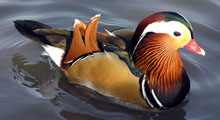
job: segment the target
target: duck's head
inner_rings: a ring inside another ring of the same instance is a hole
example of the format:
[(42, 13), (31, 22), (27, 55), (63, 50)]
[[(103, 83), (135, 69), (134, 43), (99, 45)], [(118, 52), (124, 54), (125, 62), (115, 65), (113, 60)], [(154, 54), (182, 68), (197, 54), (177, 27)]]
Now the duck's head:
[(201, 48), (199, 46), (196, 42), (193, 36), (193, 32), (192, 27), (190, 23), (186, 18), (179, 14), (174, 12), (159, 12), (147, 17), (141, 21), (137, 27), (132, 39), (132, 48), (133, 52), (132, 54), (132, 58), (136, 66), (137, 66), (147, 75), (150, 80), (149, 84), (151, 88), (157, 86), (159, 91), (164, 90), (164, 88), (167, 92), (170, 88), (169, 86), (175, 87), (176, 83), (180, 82), (182, 78), (182, 74), (184, 70), (182, 61), (181, 61), (178, 49), (181, 48), (185, 48), (193, 52), (205, 56), (205, 51)]
[(201, 48), (198, 45), (195, 40), (193, 36), (193, 30), (191, 25), (189, 21), (183, 16), (177, 13), (173, 12), (160, 12), (158, 13), (152, 14), (151, 16), (147, 17), (141, 21), (137, 27), (133, 37), (132, 40), (132, 45), (133, 54), (137, 49), (138, 45), (140, 45), (143, 40), (148, 38), (151, 37), (155, 37), (160, 40), (161, 40), (162, 43), (162, 39), (166, 39), (166, 44), (170, 46), (167, 46), (173, 49), (185, 48), (193, 52), (204, 56), (205, 55), (205, 51)]

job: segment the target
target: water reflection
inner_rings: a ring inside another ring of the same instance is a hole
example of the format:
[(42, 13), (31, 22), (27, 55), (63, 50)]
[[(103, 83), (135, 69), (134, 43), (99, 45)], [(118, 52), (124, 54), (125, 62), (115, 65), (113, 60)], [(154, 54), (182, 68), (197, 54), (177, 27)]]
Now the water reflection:
[(54, 89), (57, 85), (58, 79), (55, 79), (59, 77), (59, 70), (53, 67), (51, 67), (51, 65), (45, 62), (41, 61), (35, 64), (30, 64), (28, 60), (28, 59), (21, 55), (17, 54), (16, 54), (12, 57), (13, 67), (12, 69), (14, 73), (14, 79), (18, 82), (22, 84), (27, 87), (32, 88), (37, 88), (37, 91), (41, 93), (43, 96), (44, 97), (49, 99), (53, 98), (56, 94), (56, 89)]

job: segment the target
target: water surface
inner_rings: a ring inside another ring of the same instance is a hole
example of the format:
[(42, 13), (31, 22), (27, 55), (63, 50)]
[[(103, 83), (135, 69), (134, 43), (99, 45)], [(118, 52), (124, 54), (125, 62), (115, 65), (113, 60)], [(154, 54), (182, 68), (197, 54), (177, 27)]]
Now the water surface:
[[(220, 0), (181, 0), (116, 0), (107, 1), (99, 0), (61, 0), (31, 0), (0, 0), (0, 62), (0, 66), (1, 70), (0, 75), (0, 119), (5, 120), (13, 119), (26, 120), (55, 120), (92, 119), (97, 120), (104, 119), (115, 120), (113, 119), (136, 120), (148, 119), (150, 120), (179, 119), (177, 120), (186, 119), (188, 120), (193, 119), (203, 120), (212, 119), (218, 119), (220, 111), (220, 86), (220, 61), (220, 18), (219, 14), (220, 8)], [(166, 10), (179, 12), (189, 19), (194, 29), (195, 38), (200, 46), (205, 49), (206, 53), (205, 57), (194, 54), (186, 50), (181, 50), (181, 54), (188, 74), (191, 80), (191, 90), (185, 101), (181, 104), (171, 109), (159, 112), (152, 112), (144, 110), (138, 110), (122, 105), (111, 99), (102, 96), (91, 90), (81, 86), (68, 84), (65, 76), (48, 57), (42, 54), (43, 50), (38, 44), (24, 37), (17, 32), (13, 25), (13, 21), (19, 19), (29, 19), (39, 21), (50, 25), (57, 28), (71, 29), (75, 18), (76, 18), (88, 23), (89, 18), (98, 13), (102, 14), (100, 21), (98, 31), (104, 31), (104, 29), (112, 30), (120, 28), (135, 28), (139, 21), (152, 13)]]

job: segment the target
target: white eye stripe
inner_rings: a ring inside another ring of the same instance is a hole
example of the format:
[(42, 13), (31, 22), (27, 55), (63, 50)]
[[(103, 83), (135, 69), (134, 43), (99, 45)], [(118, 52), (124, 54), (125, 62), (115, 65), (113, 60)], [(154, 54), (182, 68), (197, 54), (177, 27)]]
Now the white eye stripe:
[(182, 37), (183, 33), (183, 27), (187, 28), (185, 27), (186, 26), (181, 23), (176, 21), (172, 21), (168, 22), (160, 21), (162, 22), (156, 22), (148, 25), (144, 30), (139, 39), (140, 41), (146, 34), (146, 33), (150, 32), (159, 33), (166, 33), (175, 38), (178, 36), (176, 36), (174, 34), (175, 30), (176, 31), (180, 33), (182, 35), (180, 36), (177, 37), (181, 37)]
[[(175, 38), (179, 38), (183, 37), (183, 32), (184, 28), (186, 31), (187, 29), (189, 33), (190, 33), (187, 27), (183, 24), (179, 22), (175, 21), (170, 21), (168, 22), (163, 21), (159, 22), (155, 22), (151, 24), (148, 25), (143, 31), (140, 37), (139, 36), (139, 40), (136, 45), (133, 51), (132, 55), (133, 57), (134, 52), (136, 49), (138, 45), (145, 35), (150, 32), (157, 33), (166, 33), (170, 35), (171, 37)], [(174, 33), (176, 31), (180, 33), (180, 36), (175, 36)]]

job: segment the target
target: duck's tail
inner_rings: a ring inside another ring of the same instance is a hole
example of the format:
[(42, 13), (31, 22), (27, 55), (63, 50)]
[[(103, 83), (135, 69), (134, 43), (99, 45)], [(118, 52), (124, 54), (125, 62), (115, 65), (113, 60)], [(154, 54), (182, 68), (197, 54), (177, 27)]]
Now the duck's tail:
[(23, 35), (31, 39), (32, 40), (39, 42), (41, 44), (52, 59), (58, 66), (64, 69), (71, 65), (72, 62), (75, 61), (85, 54), (89, 54), (100, 50), (97, 42), (96, 35), (98, 22), (100, 18), (100, 15), (95, 15), (91, 20), (87, 27), (83, 22), (82, 22), (78, 20), (75, 20), (74, 29), (74, 31), (62, 30), (55, 29), (49, 26), (35, 21), (27, 20), (18, 20), (14, 21), (16, 29)]
[(34, 30), (41, 29), (51, 29), (53, 28), (49, 26), (35, 21), (29, 20), (18, 20), (14, 21), (15, 26), (18, 31), (23, 35), (35, 41), (38, 41), (44, 44), (52, 45), (51, 44), (47, 39), (46, 39), (44, 35), (40, 35), (34, 32)]

